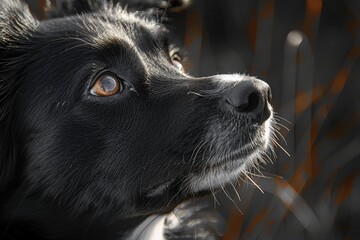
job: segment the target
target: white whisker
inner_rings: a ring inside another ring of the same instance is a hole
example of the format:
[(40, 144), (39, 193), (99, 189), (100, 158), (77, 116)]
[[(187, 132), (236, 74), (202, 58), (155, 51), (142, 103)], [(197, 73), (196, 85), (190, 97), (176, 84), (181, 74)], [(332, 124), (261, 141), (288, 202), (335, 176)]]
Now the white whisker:
[(292, 123), (288, 120), (286, 118), (282, 117), (276, 113), (274, 113), (274, 118), (277, 119), (282, 120), (286, 122), (291, 125)]
[(275, 142), (273, 143), (276, 144), (279, 148), (283, 150), (285, 154), (286, 153), (290, 158), (291, 156), (279, 143)]
[(231, 181), (230, 183), (240, 203), (241, 201), (241, 199), (239, 194), (236, 188)]
[(220, 186), (224, 193), (227, 197), (235, 206), (242, 215), (242, 212), (239, 208), (235, 202), (226, 191), (222, 184), (221, 185), (221, 180), (218, 179), (220, 184)]
[[(280, 131), (274, 128), (271, 129), (280, 136), (287, 146), (287, 142), (283, 136)], [(274, 136), (277, 136), (275, 133)], [(277, 139), (279, 140), (278, 137)]]
[(243, 174), (257, 187), (264, 195), (264, 192), (260, 187), (252, 178), (248, 176), (246, 171), (243, 172)]
[(287, 130), (288, 131), (290, 131), (289, 128), (282, 124), (278, 122), (276, 122), (276, 125), (280, 126)]

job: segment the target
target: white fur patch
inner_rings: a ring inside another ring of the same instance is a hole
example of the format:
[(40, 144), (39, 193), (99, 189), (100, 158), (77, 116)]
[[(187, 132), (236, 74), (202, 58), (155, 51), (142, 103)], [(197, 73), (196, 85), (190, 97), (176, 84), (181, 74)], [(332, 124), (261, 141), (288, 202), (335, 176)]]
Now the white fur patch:
[[(258, 151), (256, 151), (250, 155), (246, 158), (237, 160), (236, 162), (232, 162), (228, 164), (224, 164), (224, 166), (215, 167), (201, 174), (192, 176), (189, 181), (189, 190), (192, 192), (198, 192), (202, 190), (212, 189), (216, 189), (225, 186), (228, 182), (236, 181), (241, 174), (247, 167), (247, 165), (251, 165), (253, 159), (257, 159), (260, 155)], [(229, 170), (230, 167), (233, 170)]]
[(143, 221), (131, 234), (127, 239), (130, 240), (165, 240), (163, 233), (164, 223), (166, 216), (167, 215), (152, 215)]

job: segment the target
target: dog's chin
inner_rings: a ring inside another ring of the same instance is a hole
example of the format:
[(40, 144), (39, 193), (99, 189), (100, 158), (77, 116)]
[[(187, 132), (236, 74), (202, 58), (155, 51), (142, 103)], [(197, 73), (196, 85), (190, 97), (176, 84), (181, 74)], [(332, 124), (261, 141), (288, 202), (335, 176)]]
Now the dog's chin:
[(244, 158), (232, 159), (227, 158), (221, 160), (215, 165), (204, 166), (203, 171), (192, 174), (189, 180), (189, 190), (194, 193), (206, 190), (214, 190), (219, 188), (223, 188), (227, 183), (231, 183), (237, 181), (238, 177), (251, 166), (253, 165), (256, 160), (261, 156), (260, 151), (255, 151)]
[(264, 162), (268, 157), (267, 152), (270, 147), (270, 140), (272, 133), (271, 126), (272, 118), (270, 118), (260, 127), (258, 136), (251, 142), (243, 146), (236, 150), (224, 155), (215, 156), (209, 159), (206, 164), (194, 171), (192, 173), (188, 179), (188, 188), (190, 192), (195, 193), (209, 190), (213, 191), (220, 188), (224, 188), (225, 185), (229, 183), (236, 183), (242, 173), (245, 173), (258, 164)]

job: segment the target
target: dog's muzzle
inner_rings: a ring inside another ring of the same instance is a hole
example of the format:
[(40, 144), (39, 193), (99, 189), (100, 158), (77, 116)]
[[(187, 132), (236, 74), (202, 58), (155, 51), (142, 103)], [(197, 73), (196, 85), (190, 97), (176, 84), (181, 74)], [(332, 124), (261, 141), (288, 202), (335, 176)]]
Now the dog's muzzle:
[(250, 167), (255, 166), (266, 159), (268, 149), (272, 150), (271, 141), (273, 133), (272, 127), (273, 121), (273, 114), (270, 102), (272, 97), (271, 90), (268, 84), (261, 80), (248, 76), (236, 74), (229, 75), (218, 75), (211, 77), (211, 82), (215, 90), (206, 92), (214, 95), (219, 104), (216, 114), (209, 120), (209, 127), (205, 137), (200, 146), (195, 148), (195, 156), (200, 156), (197, 160), (198, 166), (192, 170), (189, 179), (190, 190), (193, 192), (221, 187), (226, 183), (234, 181), (243, 171), (248, 171)]

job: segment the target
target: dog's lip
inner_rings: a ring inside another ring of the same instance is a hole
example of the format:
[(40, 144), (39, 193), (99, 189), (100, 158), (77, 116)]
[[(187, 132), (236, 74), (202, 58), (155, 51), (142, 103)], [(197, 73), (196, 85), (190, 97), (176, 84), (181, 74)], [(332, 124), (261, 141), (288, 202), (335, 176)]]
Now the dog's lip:
[(242, 164), (246, 162), (248, 157), (258, 150), (256, 148), (252, 148), (246, 150), (240, 149), (233, 151), (222, 158), (217, 160), (216, 163), (208, 164), (200, 166), (192, 170), (192, 173), (198, 174), (216, 169), (222, 168), (228, 166), (233, 166), (234, 163), (238, 163)]

